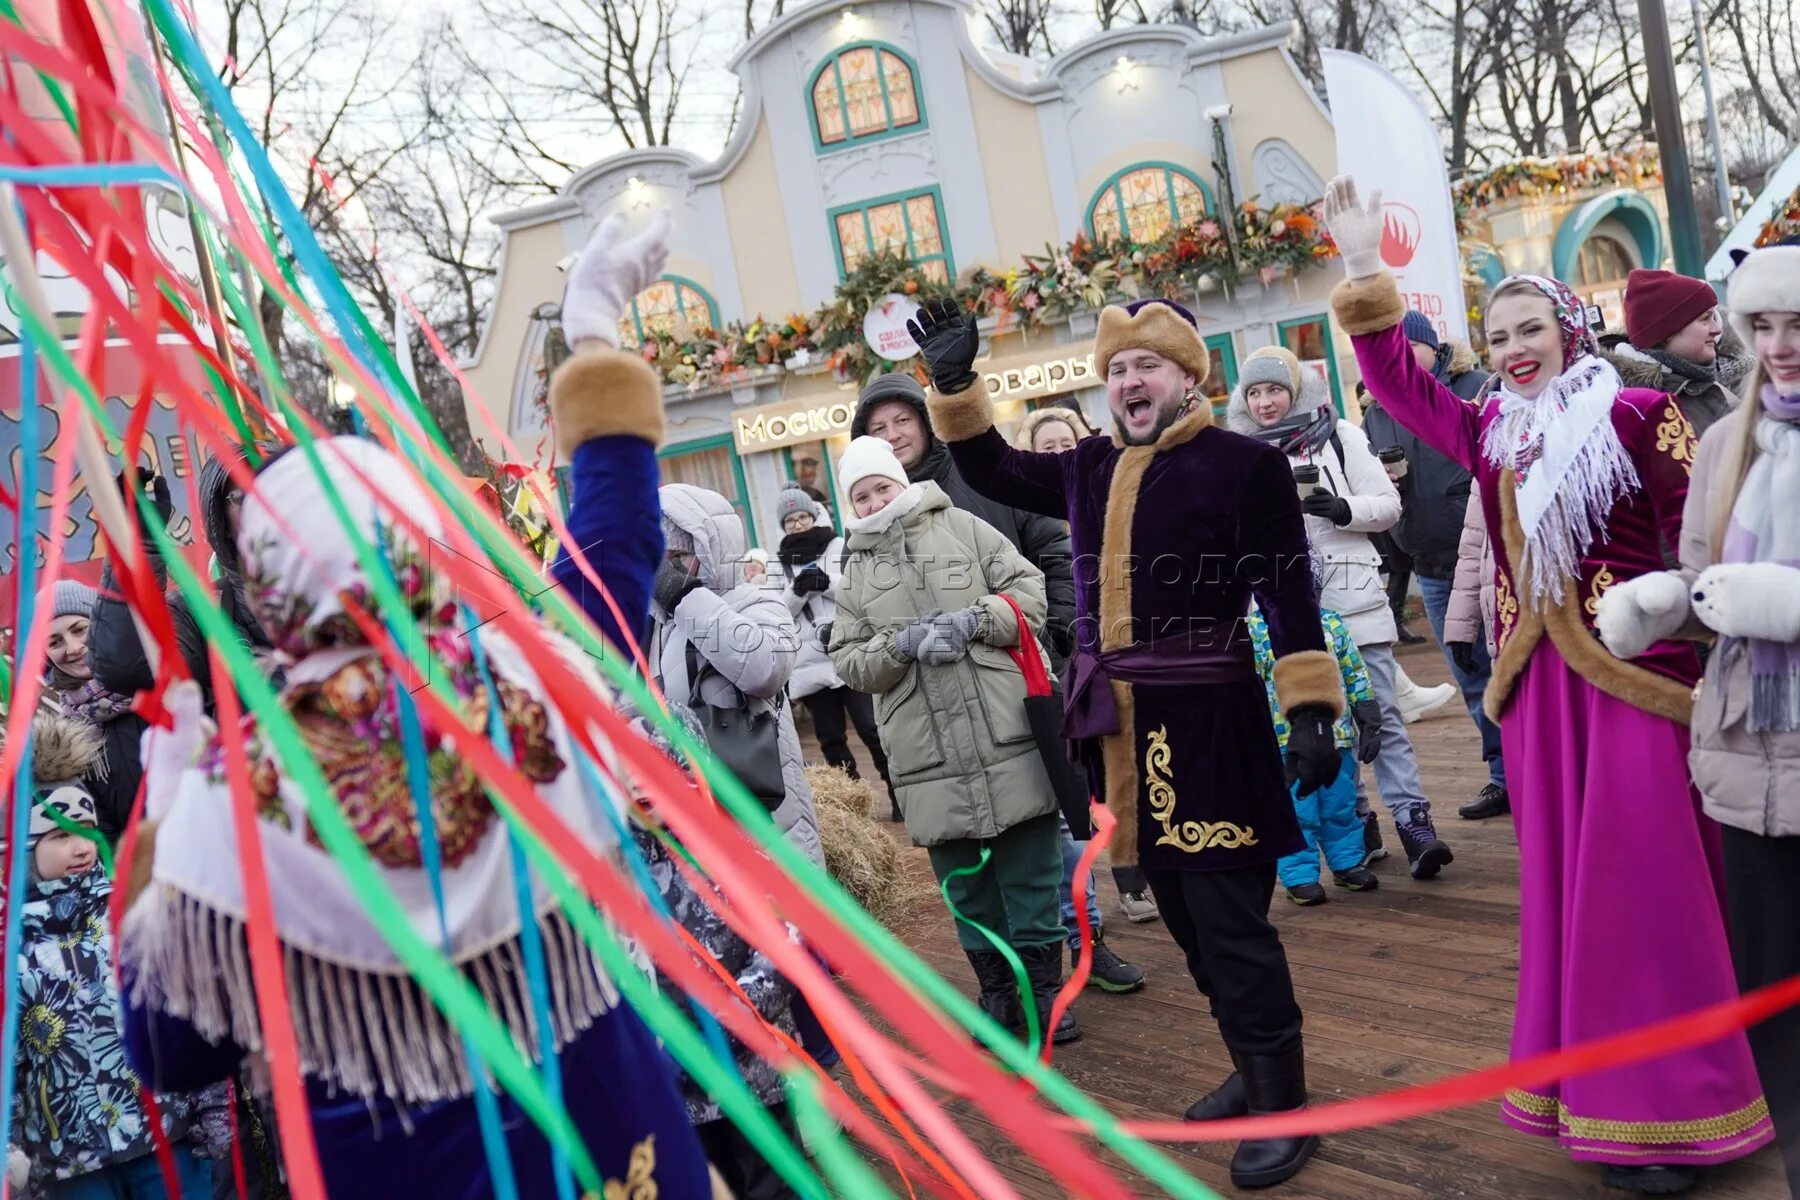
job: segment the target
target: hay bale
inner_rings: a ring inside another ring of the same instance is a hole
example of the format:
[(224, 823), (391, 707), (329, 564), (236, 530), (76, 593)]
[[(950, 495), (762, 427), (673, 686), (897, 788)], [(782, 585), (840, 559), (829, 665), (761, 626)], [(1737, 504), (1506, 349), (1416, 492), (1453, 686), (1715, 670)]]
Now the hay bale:
[(922, 876), (906, 847), (870, 817), (874, 797), (869, 787), (835, 767), (811, 766), (805, 771), (813, 793), (828, 872), (865, 910), (892, 929), (918, 905), (935, 899), (936, 893), (928, 878)]

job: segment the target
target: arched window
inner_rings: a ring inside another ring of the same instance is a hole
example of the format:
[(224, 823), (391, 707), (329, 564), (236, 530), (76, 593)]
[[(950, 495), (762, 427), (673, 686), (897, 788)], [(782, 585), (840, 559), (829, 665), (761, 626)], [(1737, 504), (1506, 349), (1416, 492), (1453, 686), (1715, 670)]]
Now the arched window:
[(1197, 221), (1213, 208), (1206, 186), (1187, 170), (1168, 164), (1152, 163), (1132, 167), (1112, 177), (1099, 189), (1090, 205), (1088, 216), (1089, 231), (1098, 242), (1122, 238), (1135, 243), (1148, 243), (1166, 234), (1173, 225)]
[(1577, 281), (1580, 285), (1589, 286), (1619, 281), (1627, 277), (1634, 264), (1634, 259), (1630, 252), (1619, 240), (1606, 234), (1596, 233), (1586, 239), (1579, 252), (1577, 262)]
[(896, 49), (872, 43), (849, 46), (822, 63), (811, 83), (811, 107), (817, 148), (825, 149), (923, 126), (924, 118), (915, 71), (909, 59)]
[(664, 277), (634, 297), (619, 322), (620, 344), (626, 348), (640, 345), (649, 332), (672, 332), (679, 318), (695, 331), (716, 327), (718, 320), (716, 307), (710, 295), (696, 283), (673, 275)]

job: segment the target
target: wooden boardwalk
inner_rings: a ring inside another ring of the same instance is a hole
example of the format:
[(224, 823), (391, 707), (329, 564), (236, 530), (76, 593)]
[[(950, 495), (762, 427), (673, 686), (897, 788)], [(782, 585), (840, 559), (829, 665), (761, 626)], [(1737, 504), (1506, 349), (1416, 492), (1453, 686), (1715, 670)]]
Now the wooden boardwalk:
[[(1309, 1082), (1316, 1101), (1360, 1097), (1506, 1061), (1517, 972), (1517, 853), (1510, 820), (1463, 822), (1454, 814), (1486, 781), (1475, 730), (1462, 709), (1410, 726), (1440, 833), (1456, 852), (1456, 861), (1437, 882), (1411, 880), (1384, 811), (1384, 828), (1393, 856), (1376, 866), (1381, 890), (1357, 896), (1333, 887), (1330, 904), (1298, 909), (1277, 892), (1274, 909), (1305, 1013)], [(1132, 926), (1119, 914), (1109, 872), (1097, 872), (1109, 946), (1147, 971), (1148, 987), (1132, 996), (1111, 996), (1090, 988), (1075, 1007), (1086, 1037), (1056, 1050), (1055, 1062), (1067, 1077), (1123, 1118), (1171, 1119), (1231, 1069), (1208, 1011), (1161, 922)], [(1333, 1135), (1296, 1180), (1265, 1195), (1326, 1200), (1383, 1198), (1505, 1200), (1625, 1196), (1600, 1186), (1597, 1166), (1571, 1163), (1552, 1142), (1516, 1133), (1502, 1124), (1495, 1101), (1378, 1129)], [(1778, 1200), (1787, 1194), (1775, 1153), (1770, 1151), (1708, 1173), (1697, 1195), (1720, 1200)], [(1060, 1200), (1063, 1192), (984, 1122), (959, 1105), (964, 1128), (993, 1155), (1022, 1196)], [(924, 911), (905, 939), (932, 965), (973, 995), (973, 981), (945, 913)], [(1229, 1146), (1170, 1147), (1205, 1184), (1229, 1194)], [(1447, 680), (1448, 668), (1434, 644), (1401, 651), (1401, 664), (1422, 685)], [(920, 872), (927, 872), (924, 851), (914, 851)], [(818, 753), (807, 731), (809, 758)]]

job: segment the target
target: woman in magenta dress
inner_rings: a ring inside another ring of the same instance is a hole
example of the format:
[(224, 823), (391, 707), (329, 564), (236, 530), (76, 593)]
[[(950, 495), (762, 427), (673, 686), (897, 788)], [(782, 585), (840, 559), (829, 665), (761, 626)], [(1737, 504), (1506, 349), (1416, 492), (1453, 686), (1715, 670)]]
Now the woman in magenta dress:
[[(1582, 303), (1561, 282), (1517, 275), (1494, 288), (1485, 320), (1496, 381), (1477, 405), (1462, 401), (1416, 365), (1400, 326), (1406, 307), (1391, 276), (1380, 270), (1381, 198), (1361, 204), (1353, 180), (1339, 178), (1328, 188), (1324, 213), (1350, 276), (1333, 295), (1338, 320), (1351, 335), (1365, 385), (1398, 422), (1475, 474), (1495, 555), (1497, 657), (1485, 704), (1500, 728), (1511, 773), (1521, 866), (1521, 945), (1512, 1057), (1532, 1056), (1703, 1008), (1737, 995), (1723, 916), (1717, 830), (1703, 815), (1687, 774), (1688, 726), (1699, 663), (1691, 644), (1666, 640), (1630, 664), (1609, 655), (1591, 630), (1599, 600), (1608, 587), (1664, 567), (1662, 544), (1676, 545), (1694, 447), (1693, 431), (1670, 396), (1624, 386), (1596, 349)], [(1694, 1186), (1697, 1168), (1748, 1155), (1772, 1139), (1768, 1113), (1744, 1037), (1739, 1034), (1694, 1049), (1505, 1096), (1501, 1113), (1521, 1130), (1558, 1139), (1573, 1159), (1603, 1163), (1608, 1186), (1670, 1195)]]

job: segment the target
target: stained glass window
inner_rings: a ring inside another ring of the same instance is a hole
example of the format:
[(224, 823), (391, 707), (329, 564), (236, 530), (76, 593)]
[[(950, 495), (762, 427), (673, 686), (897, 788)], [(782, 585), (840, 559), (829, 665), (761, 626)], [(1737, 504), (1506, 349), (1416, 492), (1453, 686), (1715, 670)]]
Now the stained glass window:
[(710, 295), (689, 281), (668, 276), (654, 283), (636, 296), (620, 319), (619, 328), (622, 346), (638, 346), (650, 332), (674, 333), (678, 323), (684, 323), (690, 331), (696, 332), (717, 326), (716, 310)]
[(1102, 241), (1123, 238), (1136, 243), (1147, 243), (1165, 235), (1174, 223), (1185, 224), (1201, 219), (1209, 209), (1209, 201), (1203, 186), (1184, 170), (1163, 166), (1144, 166), (1120, 173), (1101, 188), (1090, 207), (1089, 224), (1095, 238)]
[(822, 66), (813, 83), (811, 97), (819, 145), (829, 147), (918, 125), (923, 121), (913, 69), (904, 57), (892, 50), (870, 44), (844, 49)]
[(846, 275), (871, 253), (900, 253), (913, 260), (930, 279), (947, 283), (953, 270), (942, 229), (941, 216), (935, 191), (912, 196), (878, 202), (859, 209), (838, 212), (834, 217), (841, 268)]

